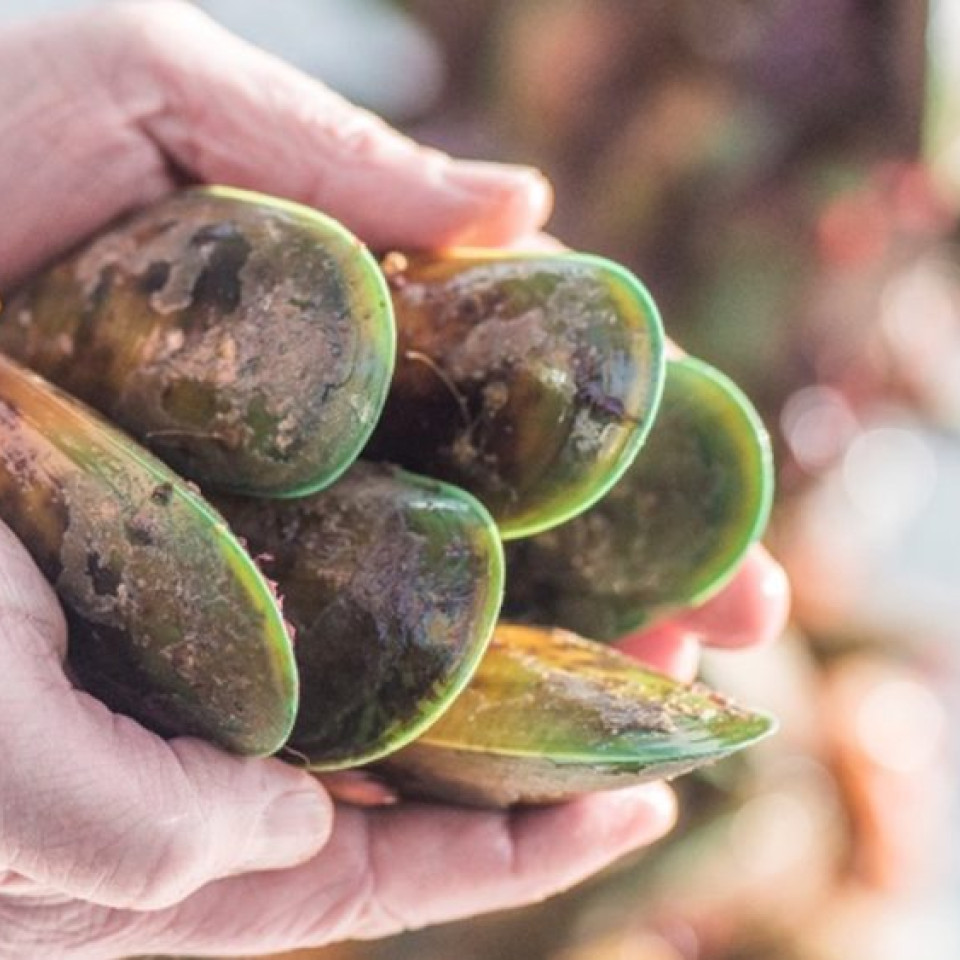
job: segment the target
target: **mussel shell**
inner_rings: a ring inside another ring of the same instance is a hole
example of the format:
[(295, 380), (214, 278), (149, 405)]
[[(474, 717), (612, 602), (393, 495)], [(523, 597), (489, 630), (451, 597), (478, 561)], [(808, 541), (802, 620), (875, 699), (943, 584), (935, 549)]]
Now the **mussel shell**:
[(639, 281), (622, 267), (597, 257), (580, 254), (519, 254), (460, 250), (438, 256), (392, 257), (385, 261), (398, 327), (397, 369), (384, 412), (364, 457), (396, 462), (412, 470), (447, 480), (472, 492), (493, 514), (505, 539), (526, 536), (564, 522), (598, 500), (632, 462), (653, 419), (662, 388), (663, 368), (662, 330), (655, 305)]
[(437, 723), (411, 745), (376, 765), (386, 779), (407, 795), (469, 805), (494, 807), (562, 801), (584, 792), (628, 786), (649, 780), (676, 776), (722, 758), (773, 733), (775, 721), (767, 715), (738, 708), (726, 698), (700, 684), (686, 685), (649, 670), (610, 648), (563, 631), (500, 624), (484, 658), (469, 685)]
[(393, 366), (395, 337), (389, 294), (376, 261), (344, 227), (310, 208), (248, 192), (224, 188), (196, 188), (166, 198), (112, 228), (29, 283), (11, 300), (0, 328), (0, 348), (91, 405), (139, 439), (183, 475), (209, 486), (264, 496), (295, 496), (328, 485), (356, 458), (370, 434), (385, 399)]
[(219, 501), (233, 528), (246, 539), (267, 575), (275, 580), (295, 636), (295, 648), (301, 680), (301, 705), (287, 755), (315, 769), (336, 769), (368, 761), (400, 747), (425, 729), (464, 687), (486, 648), (499, 612), (503, 586), (503, 556), (497, 530), (487, 511), (470, 495), (439, 482), (413, 476), (394, 468), (359, 462), (330, 489), (304, 499), (270, 503), (235, 499)]
[(159, 461), (91, 411), (0, 355), (0, 517), (16, 533), (56, 589), (69, 619), (69, 669), (82, 685), (110, 705), (162, 733), (199, 736), (237, 753), (263, 755), (276, 751), (288, 737), (297, 706), (297, 678), (290, 642), (272, 590), (214, 510)]
[(640, 455), (613, 489), (591, 510), (562, 527), (512, 546), (508, 553), (509, 578), (504, 612), (512, 619), (560, 626), (601, 639), (615, 638), (670, 609), (702, 603), (727, 583), (747, 549), (762, 534), (769, 517), (774, 484), (770, 439), (758, 415), (743, 393), (724, 375), (698, 360), (686, 358), (668, 362), (665, 390), (656, 421)]

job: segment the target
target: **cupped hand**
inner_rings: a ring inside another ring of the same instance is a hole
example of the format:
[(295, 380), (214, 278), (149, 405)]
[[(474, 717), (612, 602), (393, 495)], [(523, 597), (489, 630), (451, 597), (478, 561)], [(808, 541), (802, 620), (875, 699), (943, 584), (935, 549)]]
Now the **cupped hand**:
[(193, 739), (162, 740), (69, 685), (64, 675), (65, 625), (53, 592), (10, 531), (0, 524), (0, 921), (0, 958), (7, 960), (98, 960), (142, 953), (253, 955), (347, 938), (371, 937), (540, 899), (573, 883), (634, 848), (658, 838), (673, 822), (673, 800), (669, 791), (657, 785), (583, 799), (561, 807), (515, 813), (489, 813), (410, 804), (367, 810), (334, 804), (310, 776), (275, 760), (233, 758)]
[(4, 228), (0, 233), (0, 292), (119, 215), (162, 196), (186, 181), (224, 183), (281, 196), (315, 206), (342, 221), (374, 248), (423, 247), (457, 244), (494, 245), (537, 230), (550, 213), (551, 191), (545, 179), (533, 169), (455, 160), (418, 145), (289, 66), (220, 29), (199, 10), (177, 0), (141, 2), (104, 6), (78, 15), (37, 20), (3, 30), (0, 87), (0, 184)]
[[(337, 805), (314, 779), (277, 761), (234, 758), (192, 739), (162, 740), (73, 687), (64, 675), (65, 625), (54, 595), (13, 535), (0, 527), (0, 959), (108, 958), (140, 953), (253, 955), (351, 937), (370, 937), (537, 900), (571, 884), (667, 831), (674, 816), (672, 795), (657, 785), (594, 796), (545, 810), (493, 813), (406, 804), (369, 810)], [(152, 0), (25, 24), (0, 31), (0, 195), (5, 221), (0, 236), (0, 292), (120, 214), (192, 181), (228, 183), (296, 199), (331, 213), (376, 247), (509, 243), (539, 230), (550, 211), (550, 191), (542, 176), (523, 168), (461, 162), (416, 145), (291, 68), (231, 36), (186, 3)], [(630, 643), (663, 666), (677, 668), (698, 641), (744, 646), (778, 631), (786, 606), (782, 575), (766, 555), (755, 551), (729, 589), (709, 605)]]

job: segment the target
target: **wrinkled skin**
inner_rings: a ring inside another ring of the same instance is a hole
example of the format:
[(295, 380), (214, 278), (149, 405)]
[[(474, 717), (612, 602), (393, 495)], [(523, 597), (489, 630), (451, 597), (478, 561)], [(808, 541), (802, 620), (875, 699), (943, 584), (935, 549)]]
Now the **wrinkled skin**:
[[(517, 813), (489, 813), (412, 805), (364, 809), (334, 803), (326, 790), (305, 774), (273, 760), (240, 760), (190, 739), (161, 740), (72, 687), (62, 669), (66, 630), (53, 594), (10, 531), (1, 529), (0, 545), (0, 958), (102, 958), (136, 954), (251, 955), (353, 937), (370, 937), (542, 899), (661, 835), (673, 821), (672, 795), (659, 785), (586, 798), (555, 808)], [(286, 196), (330, 212), (374, 246), (521, 245), (540, 229), (549, 211), (549, 187), (529, 170), (457, 162), (415, 146), (289, 68), (225, 34), (194, 9), (176, 2), (147, 2), (29, 24), (0, 31), (0, 208), (0, 292), (123, 211), (160, 197), (184, 181), (222, 182)], [(764, 641), (780, 631), (788, 602), (783, 575), (764, 553), (754, 550), (731, 586), (708, 606), (627, 641), (629, 651), (679, 675), (694, 671), (699, 641), (736, 648)], [(362, 797), (355, 784), (339, 780), (336, 792)]]

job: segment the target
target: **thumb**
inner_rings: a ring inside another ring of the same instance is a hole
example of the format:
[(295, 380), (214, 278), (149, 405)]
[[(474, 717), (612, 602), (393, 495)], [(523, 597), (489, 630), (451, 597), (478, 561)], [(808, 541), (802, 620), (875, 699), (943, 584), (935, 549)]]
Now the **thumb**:
[(543, 226), (552, 205), (551, 187), (536, 170), (510, 165), (456, 161), (440, 151), (424, 148), (293, 68), (223, 30), (191, 4), (156, 2), (113, 6), (105, 43), (121, 45), (140, 68), (118, 85), (117, 96), (129, 124), (143, 132), (189, 175), (200, 180), (247, 187), (311, 204), (341, 220), (371, 246), (439, 247), (453, 244), (498, 245), (531, 233)]
[(291, 866), (309, 859), (324, 846), (332, 827), (332, 802), (310, 776), (274, 760), (233, 758), (202, 742), (184, 738), (166, 742), (70, 685), (61, 668), (66, 644), (64, 619), (52, 591), (13, 534), (0, 523), (0, 726), (3, 779), (0, 783), (0, 866), (70, 896), (113, 907), (155, 909), (176, 903), (212, 880), (237, 873)]

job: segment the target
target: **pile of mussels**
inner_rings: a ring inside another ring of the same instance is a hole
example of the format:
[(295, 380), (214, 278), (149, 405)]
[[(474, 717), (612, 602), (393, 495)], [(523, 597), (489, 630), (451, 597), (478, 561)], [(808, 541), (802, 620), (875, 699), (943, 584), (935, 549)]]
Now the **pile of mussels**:
[(0, 333), (0, 517), (16, 531), (57, 591), (70, 622), (69, 671), (79, 685), (163, 735), (198, 735), (240, 754), (280, 755), (319, 772), (372, 764), (405, 794), (485, 805), (539, 802), (684, 772), (746, 746), (772, 731), (771, 717), (741, 709), (714, 691), (657, 675), (602, 644), (668, 610), (702, 602), (721, 587), (767, 520), (773, 483), (768, 439), (753, 409), (728, 379), (693, 359), (666, 360), (657, 310), (640, 283), (621, 267), (590, 255), (464, 251), (374, 259), (343, 227), (309, 208), (227, 188), (202, 188), (174, 195), (109, 230), (32, 281), (5, 306)]

